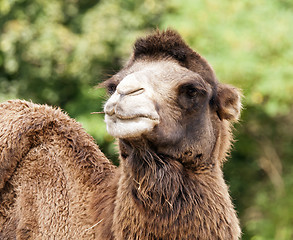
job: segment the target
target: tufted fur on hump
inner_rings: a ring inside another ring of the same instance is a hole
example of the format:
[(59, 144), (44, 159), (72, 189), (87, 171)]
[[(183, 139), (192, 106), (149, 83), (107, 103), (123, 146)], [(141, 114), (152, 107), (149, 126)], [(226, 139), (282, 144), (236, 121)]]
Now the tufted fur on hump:
[(145, 58), (151, 60), (160, 60), (166, 58), (171, 58), (175, 60), (182, 66), (201, 75), (201, 77), (209, 83), (213, 88), (217, 83), (217, 81), (212, 68), (208, 63), (201, 55), (194, 51), (188, 46), (177, 32), (168, 28), (166, 31), (162, 31), (156, 30), (153, 34), (146, 36), (148, 37), (138, 39), (134, 45), (134, 52), (132, 62), (138, 59)]
[(48, 238), (65, 239), (95, 239), (95, 234), (90, 227), (94, 225), (88, 212), (91, 204), (90, 200), (94, 191), (102, 191), (106, 177), (112, 174), (114, 167), (99, 149), (90, 136), (82, 129), (81, 125), (60, 110), (44, 105), (40, 105), (25, 101), (15, 100), (5, 102), (0, 104), (0, 225), (0, 239), (44, 239)]

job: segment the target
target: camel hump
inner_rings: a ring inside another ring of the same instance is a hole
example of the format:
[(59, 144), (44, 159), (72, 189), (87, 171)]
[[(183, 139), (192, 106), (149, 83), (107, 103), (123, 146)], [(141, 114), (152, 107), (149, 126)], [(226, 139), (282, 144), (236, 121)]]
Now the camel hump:
[(0, 104), (0, 191), (4, 186), (5, 182), (10, 178), (17, 165), (32, 149), (40, 145), (48, 145), (62, 141), (67, 144), (63, 146), (64, 154), (68, 155), (72, 155), (72, 162), (76, 162), (78, 166), (91, 172), (99, 172), (107, 170), (103, 168), (112, 168), (110, 163), (95, 143), (92, 137), (87, 134), (80, 124), (58, 108), (54, 108), (47, 105), (41, 105), (26, 101), (20, 100), (10, 100)]
[[(54, 221), (60, 223), (54, 233), (60, 239), (71, 234), (67, 230), (72, 228), (69, 224), (75, 224), (79, 232), (75, 232), (80, 239), (91, 239), (91, 231), (86, 231), (91, 225), (90, 217), (82, 207), (90, 208), (89, 203), (92, 193), (107, 176), (112, 173), (114, 168), (95, 143), (92, 137), (87, 134), (80, 124), (59, 109), (44, 105), (40, 105), (25, 101), (17, 100), (12, 100), (0, 104), (0, 227), (0, 235), (9, 236), (9, 231), (22, 239), (28, 237), (23, 235), (37, 236), (46, 232), (47, 221)], [(42, 223), (32, 217), (37, 215), (43, 219)]]

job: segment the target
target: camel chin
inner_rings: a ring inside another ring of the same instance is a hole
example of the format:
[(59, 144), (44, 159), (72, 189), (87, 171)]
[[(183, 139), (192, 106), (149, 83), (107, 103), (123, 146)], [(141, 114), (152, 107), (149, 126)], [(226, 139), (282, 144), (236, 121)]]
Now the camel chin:
[(105, 121), (107, 126), (107, 130), (109, 134), (117, 138), (125, 139), (130, 138), (135, 138), (152, 131), (155, 126), (159, 123), (159, 120), (153, 119), (146, 117), (137, 117), (126, 119), (124, 119), (118, 118), (114, 115), (111, 116), (106, 114), (105, 117)]

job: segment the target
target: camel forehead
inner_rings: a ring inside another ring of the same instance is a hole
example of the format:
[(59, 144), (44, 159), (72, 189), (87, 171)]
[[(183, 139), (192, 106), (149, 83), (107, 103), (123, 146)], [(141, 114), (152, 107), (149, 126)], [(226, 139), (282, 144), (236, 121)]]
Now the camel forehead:
[(160, 61), (156, 61), (152, 62), (146, 61), (138, 61), (133, 64), (127, 71), (123, 79), (128, 78), (132, 78), (143, 81), (152, 80), (158, 84), (161, 82), (178, 82), (183, 79), (186, 78), (197, 75), (199, 75), (179, 65), (177, 62), (165, 60)]
[(128, 69), (131, 71), (135, 72), (142, 71), (146, 71), (155, 70), (159, 72), (163, 72), (168, 69), (173, 70), (178, 70), (182, 68), (179, 64), (173, 61), (163, 60), (161, 61), (137, 61)]

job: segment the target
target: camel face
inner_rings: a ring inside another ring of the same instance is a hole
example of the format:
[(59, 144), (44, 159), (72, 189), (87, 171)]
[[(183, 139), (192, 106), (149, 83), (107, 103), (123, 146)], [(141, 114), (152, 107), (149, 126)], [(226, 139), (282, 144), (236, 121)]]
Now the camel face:
[[(115, 137), (124, 139), (144, 137), (156, 144), (159, 143), (161, 147), (165, 143), (169, 145), (173, 144), (178, 146), (178, 142), (183, 138), (193, 134), (192, 139), (197, 139), (196, 135), (202, 135), (203, 133), (199, 128), (195, 134), (194, 125), (198, 124), (210, 124), (205, 117), (207, 112), (209, 99), (211, 95), (211, 88), (198, 74), (180, 66), (177, 62), (169, 60), (153, 61), (137, 61), (129, 68), (123, 70), (117, 75), (110, 79), (108, 83), (115, 91), (106, 103), (104, 108), (105, 114), (105, 121), (107, 125), (107, 131)], [(204, 127), (204, 129), (209, 129), (209, 127)], [(187, 124), (192, 128), (188, 128)]]
[[(229, 85), (219, 83), (212, 68), (205, 59), (195, 52), (184, 43), (179, 35), (171, 31), (167, 31), (162, 34), (158, 32), (145, 38), (140, 39), (135, 43), (133, 55), (123, 69), (103, 83), (111, 95), (104, 107), (107, 130), (113, 136), (119, 138), (122, 142), (134, 145), (143, 143), (148, 145), (151, 149), (162, 156), (168, 156), (178, 159), (189, 157), (191, 162), (198, 161), (204, 161), (216, 154), (218, 159), (223, 159), (230, 145), (230, 136), (229, 123), (238, 119), (241, 107), (239, 90)], [(222, 142), (220, 153), (218, 150), (220, 141)]]
[(105, 114), (105, 121), (107, 125), (107, 130), (112, 136), (123, 139), (136, 138), (144, 134), (151, 132), (155, 126), (159, 124), (161, 119), (157, 110), (158, 104), (158, 95), (165, 94), (169, 91), (167, 85), (158, 87), (159, 78), (161, 82), (166, 76), (166, 71), (171, 70), (176, 67), (176, 64), (171, 62), (156, 62), (152, 63), (138, 62), (124, 73), (121, 78), (116, 79), (115, 91), (106, 103), (104, 108)]

